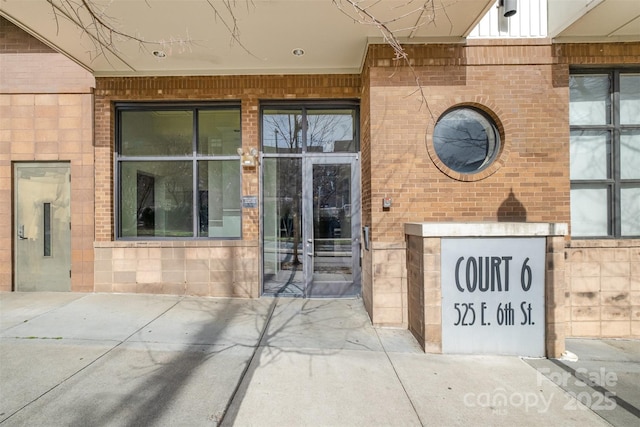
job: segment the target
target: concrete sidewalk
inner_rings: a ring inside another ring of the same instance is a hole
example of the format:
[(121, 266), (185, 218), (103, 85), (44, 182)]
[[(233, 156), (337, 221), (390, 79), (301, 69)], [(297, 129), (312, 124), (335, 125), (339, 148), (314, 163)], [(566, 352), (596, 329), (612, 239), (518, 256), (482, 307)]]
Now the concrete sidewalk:
[[(638, 425), (640, 400), (640, 343), (626, 340), (618, 351), (605, 341), (574, 340), (571, 345), (589, 357), (572, 368), (577, 376), (604, 371), (616, 374), (618, 378), (578, 390), (591, 395), (590, 402), (571, 390), (575, 377), (555, 374), (559, 361), (525, 360), (515, 357), (435, 355), (423, 354), (407, 330), (373, 329), (360, 300), (255, 299), (251, 300), (139, 295), (52, 293), (0, 293), (0, 424), (8, 426), (176, 426), (227, 425), (283, 426), (434, 425), (572, 425), (589, 426), (608, 425), (603, 416), (615, 425)], [(619, 393), (611, 404), (606, 391)], [(573, 397), (580, 398), (596, 410), (589, 410)]]

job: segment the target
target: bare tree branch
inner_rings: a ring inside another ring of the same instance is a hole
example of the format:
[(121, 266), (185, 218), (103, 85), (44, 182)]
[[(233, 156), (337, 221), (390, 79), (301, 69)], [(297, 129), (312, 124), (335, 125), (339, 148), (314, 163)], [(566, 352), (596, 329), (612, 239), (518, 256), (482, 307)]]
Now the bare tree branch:
[[(386, 19), (378, 18), (375, 7), (380, 7), (385, 3), (381, 0), (332, 0), (333, 4), (343, 13), (355, 22), (362, 25), (373, 26), (380, 32), (385, 43), (393, 49), (396, 66), (402, 63), (412, 74), (419, 94), (421, 99), (421, 106), (425, 105), (433, 120), (433, 117), (420, 78), (406, 50), (400, 40), (399, 34), (406, 32), (411, 39), (422, 26), (435, 25), (436, 13), (443, 13), (451, 23), (444, 6), (437, 8), (434, 0), (410, 0), (393, 8), (399, 12)], [(118, 55), (117, 42), (130, 41), (137, 43), (142, 50), (148, 51), (156, 47), (165, 49), (177, 46), (181, 49), (188, 49), (196, 42), (189, 37), (171, 37), (167, 40), (147, 40), (141, 35), (127, 32), (119, 28), (116, 18), (107, 15), (107, 6), (101, 7), (93, 0), (45, 0), (51, 5), (59, 32), (59, 18), (67, 19), (80, 28), (83, 34), (89, 37), (95, 48), (95, 57), (104, 56), (109, 62), (110, 54)], [(213, 13), (214, 20), (221, 23), (230, 35), (232, 44), (236, 44), (253, 57), (259, 58), (248, 49), (241, 39), (241, 34), (236, 13), (239, 0), (204, 0)], [(242, 0), (247, 9), (254, 7), (253, 0)], [(415, 16), (415, 24), (409, 25), (403, 24)], [(147, 7), (151, 7), (151, 0), (145, 0)]]
[[(185, 36), (171, 37), (159, 40), (149, 40), (138, 34), (127, 32), (119, 28), (119, 24), (116, 18), (107, 15), (107, 7), (101, 7), (93, 0), (45, 0), (51, 5), (58, 33), (60, 29), (59, 19), (65, 19), (76, 25), (91, 41), (95, 50), (93, 59), (102, 56), (109, 60), (109, 53), (116, 55), (119, 51), (117, 43), (130, 41), (137, 43), (140, 49), (149, 52), (155, 48), (169, 49), (177, 46), (181, 51), (188, 50), (197, 42), (188, 35), (188, 31), (185, 31)], [(216, 4), (215, 0), (203, 0), (213, 12), (214, 20), (221, 23), (227, 30), (231, 38), (231, 44), (237, 44), (248, 54), (257, 58), (240, 39), (240, 31), (236, 14), (237, 0), (220, 0), (221, 6)], [(252, 0), (243, 0), (248, 11), (253, 5)], [(152, 4), (149, 0), (145, 0), (147, 7), (151, 8)]]
[[(382, 4), (382, 0), (373, 2), (364, 0), (332, 0), (333, 4), (343, 13), (358, 24), (372, 26), (378, 29), (385, 43), (393, 49), (395, 64), (402, 63), (411, 71), (417, 87), (414, 93), (419, 92), (421, 99), (421, 105), (425, 106), (433, 121), (434, 118), (418, 74), (410, 59), (409, 55), (400, 40), (398, 33), (409, 32), (409, 37), (413, 37), (419, 28), (428, 25), (435, 24), (437, 10), (433, 0), (423, 0), (419, 1), (411, 0), (398, 8), (404, 7), (408, 5), (417, 4), (417, 6), (407, 12), (392, 17), (386, 20), (379, 19), (373, 10), (375, 6)], [(417, 14), (417, 18), (415, 24), (411, 26), (398, 28), (391, 28), (395, 24)], [(350, 10), (345, 9), (345, 3)], [(446, 18), (451, 21), (444, 11)]]
[[(236, 6), (236, 0), (222, 0), (223, 5), (229, 14), (231, 23), (227, 22), (214, 3), (213, 0), (206, 0), (206, 1), (213, 11), (216, 21), (219, 19), (230, 34), (232, 43), (237, 43), (245, 52), (254, 57), (260, 59), (247, 48), (242, 42), (240, 38), (240, 31), (234, 9)], [(250, 0), (244, 0), (248, 10), (254, 3)]]

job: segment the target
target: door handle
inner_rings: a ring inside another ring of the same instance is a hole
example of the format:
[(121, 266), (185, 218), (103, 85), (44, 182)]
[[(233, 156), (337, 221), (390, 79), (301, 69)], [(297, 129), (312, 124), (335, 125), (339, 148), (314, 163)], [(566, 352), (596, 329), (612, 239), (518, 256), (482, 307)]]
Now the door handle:
[(313, 241), (312, 239), (308, 239), (307, 242), (306, 247), (307, 245), (307, 255), (312, 257), (314, 256), (313, 251)]
[(20, 225), (18, 228), (18, 237), (21, 239), (19, 240), (24, 240), (28, 239), (24, 236), (24, 225)]

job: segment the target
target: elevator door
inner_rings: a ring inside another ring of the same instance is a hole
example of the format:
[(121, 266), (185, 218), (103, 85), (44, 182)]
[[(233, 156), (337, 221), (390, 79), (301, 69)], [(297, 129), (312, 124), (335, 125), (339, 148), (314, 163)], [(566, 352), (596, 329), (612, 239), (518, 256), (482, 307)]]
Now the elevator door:
[(20, 291), (69, 291), (71, 282), (70, 275), (71, 262), (70, 249), (71, 234), (70, 217), (70, 172), (69, 165), (64, 163), (16, 163), (14, 167), (14, 210), (14, 228), (15, 248), (14, 252), (15, 290)]

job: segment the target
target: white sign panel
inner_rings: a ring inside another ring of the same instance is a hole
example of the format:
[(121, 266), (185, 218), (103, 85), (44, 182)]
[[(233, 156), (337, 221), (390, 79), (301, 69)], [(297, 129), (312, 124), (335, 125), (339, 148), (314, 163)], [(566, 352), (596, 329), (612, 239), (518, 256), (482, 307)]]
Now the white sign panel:
[(442, 349), (444, 353), (497, 354), (545, 357), (545, 238), (442, 238), (441, 243), (442, 328)]

